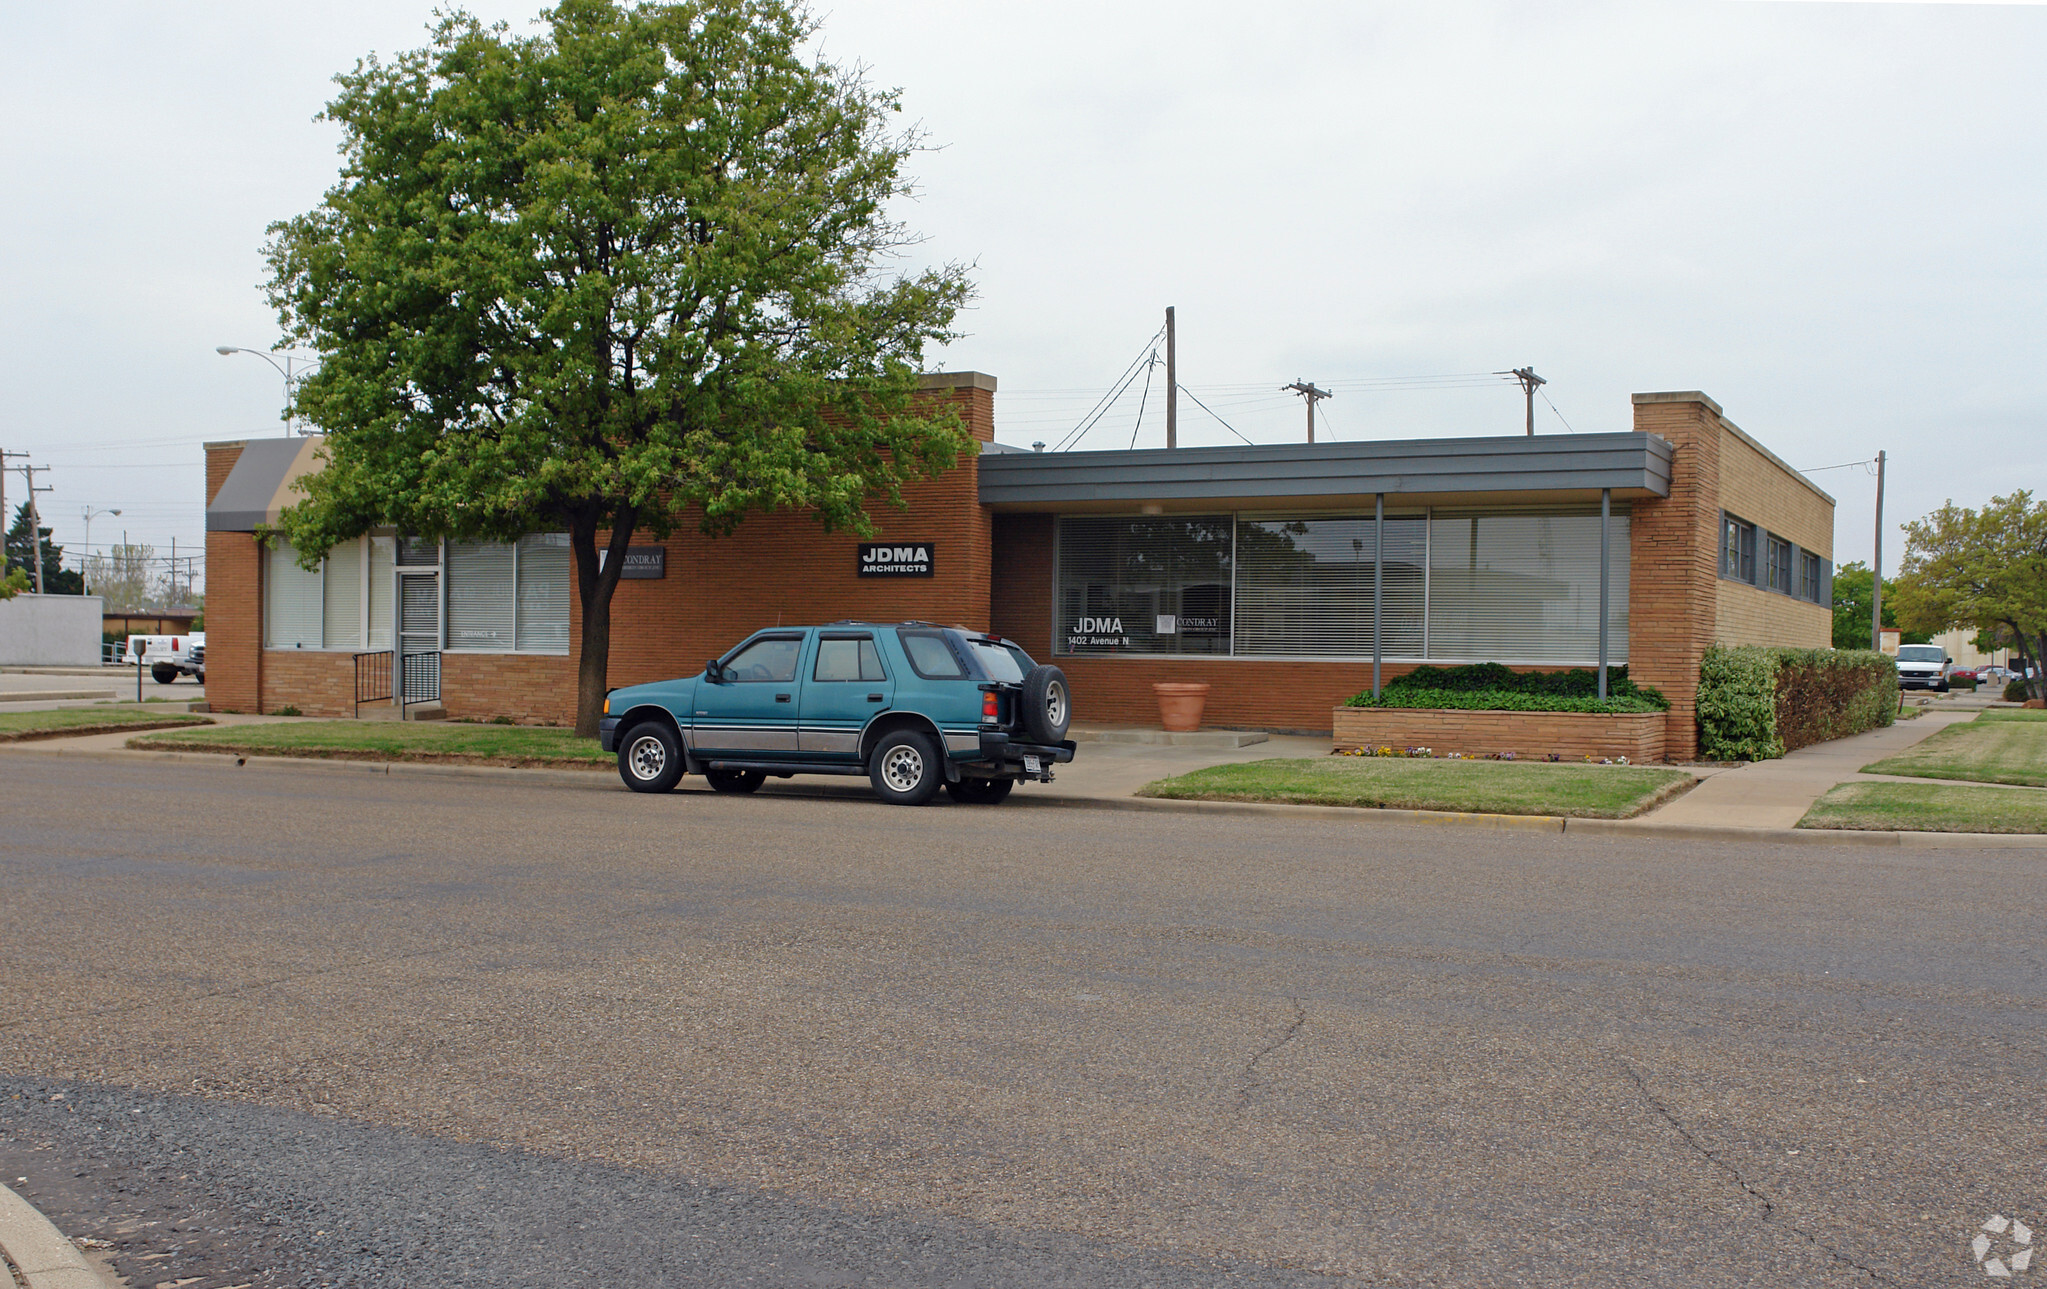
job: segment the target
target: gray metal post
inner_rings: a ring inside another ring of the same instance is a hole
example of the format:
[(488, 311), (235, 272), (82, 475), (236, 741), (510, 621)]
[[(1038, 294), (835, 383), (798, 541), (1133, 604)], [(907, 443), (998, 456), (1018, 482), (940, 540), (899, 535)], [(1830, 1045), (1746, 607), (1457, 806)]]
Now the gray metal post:
[(1610, 488), (1603, 488), (1601, 498), (1599, 581), (1598, 671), (1598, 697), (1602, 702), (1608, 697), (1609, 608)]
[(1375, 497), (1375, 518), (1374, 541), (1375, 556), (1373, 614), (1373, 695), (1375, 700), (1381, 696), (1383, 579), (1383, 546), (1384, 494), (1379, 492)]

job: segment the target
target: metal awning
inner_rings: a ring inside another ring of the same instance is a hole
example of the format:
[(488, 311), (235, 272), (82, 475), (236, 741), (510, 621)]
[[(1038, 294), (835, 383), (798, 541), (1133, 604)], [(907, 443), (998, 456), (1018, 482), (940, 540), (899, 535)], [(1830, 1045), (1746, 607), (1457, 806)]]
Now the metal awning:
[(1436, 498), (1546, 495), (1596, 503), (1603, 491), (1621, 500), (1669, 495), (1673, 448), (1659, 436), (1633, 432), (1616, 433), (1075, 452), (984, 454), (979, 461), (979, 499), (985, 506), (1022, 510), (1137, 502), (1293, 502), (1337, 498)]
[(256, 439), (245, 442), (231, 472), (206, 510), (206, 531), (253, 532), (259, 525), (276, 524), (281, 510), (304, 498), (293, 486), (300, 477), (320, 470), (325, 461), (317, 452), (323, 441), (319, 436), (295, 436), (286, 438)]

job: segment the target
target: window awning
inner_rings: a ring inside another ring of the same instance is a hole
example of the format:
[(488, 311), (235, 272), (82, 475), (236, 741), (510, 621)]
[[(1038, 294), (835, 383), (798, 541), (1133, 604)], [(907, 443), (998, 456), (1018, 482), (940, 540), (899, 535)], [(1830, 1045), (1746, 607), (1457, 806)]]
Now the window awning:
[(295, 436), (283, 438), (249, 440), (243, 445), (236, 463), (206, 511), (206, 529), (210, 532), (252, 532), (260, 525), (276, 523), (281, 510), (304, 498), (294, 485), (300, 477), (320, 470), (325, 462), (318, 452), (323, 440), (317, 436)]

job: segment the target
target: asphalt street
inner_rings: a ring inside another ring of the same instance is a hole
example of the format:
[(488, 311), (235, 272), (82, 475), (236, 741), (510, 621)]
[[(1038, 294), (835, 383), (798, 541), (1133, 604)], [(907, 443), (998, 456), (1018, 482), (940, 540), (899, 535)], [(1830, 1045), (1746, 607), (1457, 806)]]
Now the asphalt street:
[(1033, 805), (899, 809), (859, 800), (673, 795), (325, 769), (77, 762), (8, 754), (0, 816), (0, 1168), (68, 1231), (93, 1234), (133, 1284), (241, 1285), (1983, 1284), (1969, 1241), (1993, 1213), (2047, 1230), (2043, 1012), (2047, 853), (1727, 845)]

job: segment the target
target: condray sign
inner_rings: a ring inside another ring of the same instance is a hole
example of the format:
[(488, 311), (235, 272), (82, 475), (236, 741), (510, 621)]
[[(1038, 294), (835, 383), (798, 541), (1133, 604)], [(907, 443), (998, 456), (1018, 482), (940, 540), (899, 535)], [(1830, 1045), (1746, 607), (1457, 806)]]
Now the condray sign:
[(858, 548), (857, 555), (859, 577), (930, 577), (934, 575), (935, 542), (875, 543), (863, 544)]

